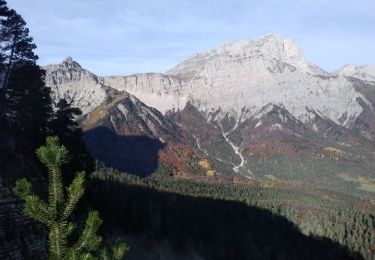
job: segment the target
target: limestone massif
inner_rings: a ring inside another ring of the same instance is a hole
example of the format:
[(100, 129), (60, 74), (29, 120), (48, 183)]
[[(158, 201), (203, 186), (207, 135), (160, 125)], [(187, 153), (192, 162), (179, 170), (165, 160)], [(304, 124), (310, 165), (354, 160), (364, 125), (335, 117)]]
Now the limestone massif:
[[(125, 76), (97, 76), (84, 69), (72, 58), (68, 58), (60, 64), (46, 66), (46, 83), (51, 87), (53, 99), (66, 98), (83, 111), (86, 116), (85, 126), (93, 122), (97, 125), (100, 117), (98, 110), (108, 117), (104, 121), (113, 131), (125, 136), (134, 135), (145, 135), (157, 139), (190, 146), (201, 160), (207, 159), (218, 168), (217, 173), (238, 173), (248, 179), (257, 179), (265, 175), (266, 170), (258, 171), (259, 167), (274, 160), (279, 161), (305, 157), (339, 161), (342, 160), (365, 164), (373, 159), (375, 131), (375, 68), (369, 65), (347, 65), (331, 74), (304, 59), (301, 49), (294, 41), (277, 35), (267, 35), (256, 39), (232, 42), (192, 56), (164, 73), (148, 73)], [(109, 93), (118, 92), (115, 105), (108, 106)], [(131, 122), (129, 114), (137, 115), (136, 127), (124, 126)], [(138, 100), (130, 106), (124, 110), (123, 100)], [(170, 128), (182, 138), (170, 137)], [(158, 129), (169, 129), (161, 135)], [(121, 118), (121, 128), (115, 119)], [(284, 179), (279, 170), (278, 178)]]
[(100, 86), (109, 86), (118, 90), (124, 90), (137, 97), (147, 105), (154, 107), (163, 113), (170, 109), (183, 109), (188, 101), (192, 102), (200, 110), (207, 113), (220, 108), (224, 112), (230, 112), (235, 117), (239, 117), (245, 107), (252, 115), (269, 103), (285, 106), (289, 112), (302, 121), (308, 121), (311, 109), (318, 111), (340, 125), (349, 126), (360, 114), (363, 110), (362, 106), (358, 99), (369, 106), (370, 102), (364, 95), (356, 90), (354, 85), (348, 77), (369, 81), (374, 80), (375, 68), (368, 65), (360, 66), (348, 65), (330, 74), (305, 60), (299, 47), (291, 40), (280, 36), (269, 35), (256, 39), (229, 43), (196, 55), (192, 56), (165, 73), (151, 73), (126, 76), (98, 77), (80, 67), (78, 63), (69, 58), (65, 60), (62, 64), (46, 66), (47, 74), (47, 84), (53, 89), (54, 98), (67, 97), (74, 100), (74, 104), (80, 107), (86, 113), (102, 102), (106, 96)]

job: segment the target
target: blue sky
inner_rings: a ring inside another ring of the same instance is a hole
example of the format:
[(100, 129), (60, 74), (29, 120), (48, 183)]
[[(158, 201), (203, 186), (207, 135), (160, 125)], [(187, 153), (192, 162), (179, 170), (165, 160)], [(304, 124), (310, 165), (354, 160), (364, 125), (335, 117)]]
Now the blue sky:
[(164, 72), (192, 54), (211, 48), (228, 41), (253, 38), (270, 33), (276, 33), (294, 39), (302, 49), (307, 59), (328, 71), (332, 71), (348, 63), (363, 64), (375, 64), (375, 0), (204, 0), (31, 0), (8, 0), (9, 6), (17, 10), (27, 22), (38, 48), (39, 62), (42, 65), (61, 62), (66, 56), (71, 56), (86, 68), (99, 75), (124, 75), (140, 72)]

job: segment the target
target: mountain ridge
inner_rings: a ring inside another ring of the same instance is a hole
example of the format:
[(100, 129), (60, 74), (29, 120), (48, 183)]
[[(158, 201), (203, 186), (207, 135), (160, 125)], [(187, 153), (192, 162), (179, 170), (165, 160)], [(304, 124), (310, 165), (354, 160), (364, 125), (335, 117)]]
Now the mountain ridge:
[[(334, 185), (346, 170), (370, 179), (375, 143), (375, 83), (347, 75), (332, 75), (304, 60), (301, 49), (292, 41), (283, 37), (267, 36), (260, 39), (233, 43), (193, 56), (165, 74), (159, 73), (147, 73), (124, 76), (99, 77), (84, 69), (70, 57), (61, 64), (47, 67), (46, 84), (52, 87), (52, 98), (66, 97), (83, 110), (85, 115), (83, 125), (87, 144), (97, 157), (107, 156), (109, 164), (123, 170), (122, 163), (127, 162), (122, 156), (130, 144), (137, 151), (141, 151), (144, 143), (150, 143), (155, 149), (151, 159), (159, 158), (161, 163), (171, 170), (169, 174), (186, 178), (207, 178), (211, 180), (237, 178), (242, 182), (255, 182), (271, 176), (279, 181), (299, 181), (305, 178), (313, 179), (315, 184), (328, 189), (341, 189)], [(121, 156), (114, 162), (111, 152)], [(134, 146), (138, 139), (140, 147)], [(100, 139), (107, 140), (98, 145)], [(321, 170), (316, 163), (325, 167)], [(156, 170), (155, 162), (151, 168)]]
[(357, 78), (364, 81), (370, 81), (375, 82), (375, 66), (369, 65), (371, 64), (361, 64), (363, 65), (355, 64), (347, 64), (345, 65), (339, 69), (333, 72), (332, 75), (339, 75), (344, 76)]
[[(100, 85), (110, 86), (121, 91), (125, 90), (149, 105), (156, 108), (163, 113), (173, 109), (182, 110), (188, 100), (207, 114), (212, 110), (220, 109), (225, 113), (229, 113), (235, 117), (240, 117), (242, 108), (249, 108), (252, 115), (268, 103), (285, 105), (291, 113), (302, 121), (306, 121), (308, 117), (305, 107), (316, 108), (322, 113), (341, 125), (348, 126), (364, 111), (356, 99), (361, 98), (365, 103), (370, 104), (364, 95), (356, 91), (349, 79), (341, 73), (336, 72), (330, 74), (305, 60), (297, 44), (291, 40), (280, 36), (268, 35), (257, 39), (228, 43), (193, 56), (184, 61), (165, 73), (147, 73), (122, 76), (99, 77), (92, 74), (93, 83), (89, 83), (90, 77), (81, 84), (83, 89), (90, 84), (94, 85), (88, 90), (83, 90), (85, 94), (94, 88), (96, 92), (91, 94), (90, 99), (94, 100), (95, 105), (103, 101), (105, 95), (101, 89)], [(56, 65), (50, 65), (46, 67), (47, 72), (47, 84), (54, 90), (55, 84), (48, 80), (55, 75), (48, 75), (60, 67)], [(61, 90), (52, 92), (65, 92), (57, 96), (73, 96), (66, 91), (69, 86), (62, 85)], [(69, 63), (74, 63), (73, 59), (69, 58), (62, 63), (62, 68), (66, 62), (69, 68)], [(95, 106), (87, 103), (84, 114)], [(249, 95), (257, 98), (254, 100), (248, 100)], [(88, 71), (82, 69), (86, 74), (91, 75)]]

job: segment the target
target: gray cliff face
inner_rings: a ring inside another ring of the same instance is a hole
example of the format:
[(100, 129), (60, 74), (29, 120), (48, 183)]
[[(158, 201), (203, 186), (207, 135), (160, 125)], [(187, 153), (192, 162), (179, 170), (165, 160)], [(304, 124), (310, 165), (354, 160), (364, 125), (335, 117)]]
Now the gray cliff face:
[(79, 107), (85, 115), (104, 101), (106, 95), (102, 84), (99, 83), (98, 79), (95, 75), (84, 69), (76, 62), (69, 57), (60, 64), (56, 65), (49, 65), (44, 68), (46, 71), (46, 83), (51, 89), (52, 100), (57, 103), (59, 99), (64, 98), (75, 107)]
[(69, 57), (60, 64), (56, 65), (49, 65), (43, 68), (46, 70), (46, 83), (51, 89), (52, 100), (56, 103), (63, 97), (74, 106), (80, 108), (84, 114), (86, 114), (102, 103), (106, 98), (106, 89), (110, 87), (120, 91), (126, 91), (131, 94), (135, 95), (148, 105), (156, 108), (160, 111), (164, 113), (168, 110), (173, 108), (178, 109), (184, 107), (186, 101), (181, 97), (182, 89), (182, 82), (178, 78), (158, 73), (139, 74), (121, 77), (99, 77), (84, 69), (76, 62)]
[(121, 91), (126, 91), (135, 96), (147, 105), (158, 109), (161, 113), (165, 114), (166, 111), (173, 109), (177, 110), (182, 109), (185, 107), (187, 100), (184, 96), (184, 88), (185, 82), (178, 77), (157, 73), (144, 73), (121, 77), (101, 77), (100, 79), (103, 84)]
[(182, 62), (164, 74), (156, 73), (150, 73), (116, 77), (98, 77), (80, 67), (78, 63), (69, 58), (59, 65), (46, 66), (47, 74), (46, 81), (52, 90), (54, 100), (64, 97), (71, 100), (75, 106), (80, 107), (85, 114), (104, 101), (105, 97), (104, 85), (122, 91), (126, 91), (135, 96), (147, 105), (155, 108), (164, 114), (169, 110), (182, 110), (188, 101), (208, 116), (213, 111), (221, 110), (220, 117), (224, 117), (228, 114), (236, 120), (241, 117), (244, 109), (248, 111), (247, 117), (255, 114), (266, 105), (270, 103), (283, 106), (294, 116), (303, 122), (308, 123), (310, 110), (316, 110), (340, 125), (349, 128), (364, 110), (362, 105), (357, 100), (361, 99), (365, 104), (370, 105), (369, 100), (354, 85), (348, 76), (354, 77), (358, 75), (362, 77), (365, 73), (367, 79), (372, 78), (372, 66), (359, 67), (361, 66), (350, 67), (331, 74), (310, 63), (304, 59), (302, 52), (296, 43), (282, 36), (268, 35), (257, 39), (240, 41), (224, 44), (216, 48), (195, 55)]
[(157, 109), (164, 115), (169, 111), (182, 111), (188, 102), (204, 114), (208, 121), (217, 121), (223, 123), (224, 119), (229, 117), (232, 122), (238, 125), (258, 113), (265, 105), (272, 104), (284, 107), (290, 114), (305, 124), (315, 128), (312, 110), (341, 126), (358, 132), (369, 139), (374, 139), (375, 127), (374, 99), (375, 93), (374, 82), (370, 82), (375, 76), (375, 68), (369, 65), (348, 65), (333, 73), (329, 73), (306, 61), (299, 46), (291, 40), (280, 36), (268, 35), (257, 39), (232, 42), (192, 56), (165, 73), (149, 73), (111, 77), (98, 77), (83, 68), (69, 57), (60, 64), (47, 66), (46, 84), (51, 87), (53, 100), (57, 102), (60, 98), (65, 98), (87, 114), (107, 99), (106, 89), (110, 88), (120, 91), (125, 91), (134, 96), (147, 105)]
[(375, 93), (374, 82), (369, 81), (375, 74), (375, 70), (371, 65), (361, 66), (349, 65), (333, 73), (329, 73), (306, 61), (301, 50), (295, 42), (282, 36), (268, 35), (257, 39), (232, 42), (195, 55), (182, 62), (164, 74), (158, 73), (149, 73), (112, 77), (98, 77), (83, 68), (69, 57), (62, 64), (46, 66), (46, 83), (52, 90), (52, 96), (55, 102), (64, 97), (80, 108), (86, 114), (93, 110), (107, 99), (106, 89), (110, 88), (131, 94), (147, 105), (156, 109), (165, 114), (169, 111), (182, 111), (188, 102), (205, 115), (207, 121), (216, 121), (222, 124), (228, 119), (236, 127), (257, 114), (268, 104), (272, 104), (283, 107), (294, 117), (311, 128), (317, 128), (314, 114), (318, 113), (323, 118), (345, 128), (355, 131), (369, 139), (374, 139), (375, 127), (374, 99)]

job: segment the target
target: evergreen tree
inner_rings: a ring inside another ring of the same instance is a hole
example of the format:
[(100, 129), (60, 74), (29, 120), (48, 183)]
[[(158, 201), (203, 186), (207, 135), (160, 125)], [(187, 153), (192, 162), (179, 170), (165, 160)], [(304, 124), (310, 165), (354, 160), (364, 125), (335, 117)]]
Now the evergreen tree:
[[(0, 25), (2, 24), (3, 20), (4, 20), (8, 17), (9, 11), (7, 4), (4, 0), (0, 0)], [(4, 72), (4, 69), (5, 55), (2, 50), (1, 52), (0, 50), (0, 86), (2, 86), (3, 82), (2, 80), (3, 78), (2, 72)], [(0, 49), (1, 51), (2, 49), (2, 48)]]
[[(4, 92), (2, 89), (5, 79), (5, 52), (4, 54), (2, 48), (3, 44), (3, 41), (1, 37), (0, 46), (0, 128), (0, 138), (3, 133), (5, 124), (5, 115), (3, 110), (4, 104)], [(2, 0), (0, 0), (0, 31), (1, 31), (3, 20), (4, 20), (8, 17), (9, 11), (6, 1)]]
[(1, 20), (0, 36), (1, 42), (1, 50), (2, 56), (4, 60), (4, 64), (5, 78), (2, 84), (1, 88), (4, 92), (8, 87), (10, 77), (13, 72), (14, 68), (18, 65), (22, 65), (25, 63), (34, 64), (39, 57), (34, 53), (34, 49), (36, 49), (36, 45), (33, 43), (33, 39), (29, 35), (29, 29), (25, 27), (26, 23), (20, 15), (13, 9), (7, 10), (5, 1), (3, 1), (1, 8), (5, 10), (6, 18)]
[(0, 18), (2, 21), (3, 17), (7, 17), (7, 15), (9, 11), (9, 10), (7, 6), (7, 2), (4, 0), (0, 0)]
[(0, 131), (9, 137), (13, 137), (18, 152), (27, 155), (32, 155), (35, 148), (41, 145), (48, 132), (48, 122), (50, 121), (52, 112), (50, 94), (50, 89), (45, 86), (44, 78), (45, 72), (36, 63), (38, 57), (34, 53), (35, 45), (29, 35), (29, 31), (24, 20), (16, 11), (7, 8), (5, 1), (0, 0), (0, 48), (1, 58), (0, 84), (0, 119), (1, 127)]
[(73, 108), (65, 99), (61, 99), (56, 105), (55, 109), (56, 108), (49, 126), (52, 135), (59, 136), (62, 144), (69, 150), (72, 155), (72, 159), (70, 163), (67, 168), (66, 167), (67, 172), (75, 172), (83, 169), (88, 172), (94, 171), (94, 162), (87, 150), (85, 144), (82, 139), (82, 131), (77, 122), (76, 118), (82, 114), (81, 110), (78, 108)]
[(102, 239), (99, 235), (96, 234), (102, 222), (97, 211), (89, 213), (83, 230), (77, 242), (70, 246), (67, 240), (75, 229), (75, 225), (70, 221), (70, 217), (78, 202), (84, 193), (84, 186), (85, 172), (79, 172), (75, 178), (65, 191), (63, 183), (61, 168), (64, 164), (68, 163), (70, 156), (68, 151), (65, 147), (60, 145), (58, 137), (48, 137), (46, 145), (37, 149), (37, 155), (41, 162), (47, 167), (49, 174), (48, 199), (49, 200), (45, 201), (33, 193), (31, 185), (26, 179), (19, 180), (13, 190), (16, 195), (25, 201), (25, 214), (37, 221), (46, 225), (49, 230), (49, 259), (121, 259), (128, 249), (126, 243), (118, 243), (109, 250), (105, 248), (99, 249)]
[(47, 135), (49, 131), (48, 126), (52, 115), (52, 111), (50, 93), (50, 89), (45, 86), (44, 79), (45, 72), (38, 65), (24, 63), (13, 68), (13, 72), (9, 80), (9, 87), (6, 92), (6, 98), (4, 101), (4, 110), (10, 134), (16, 139), (16, 148), (18, 152), (27, 155), (32, 155), (34, 150), (43, 143), (43, 140)]

